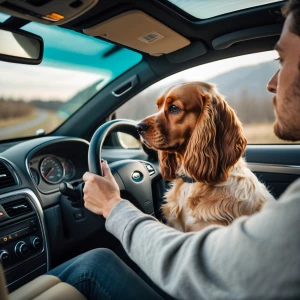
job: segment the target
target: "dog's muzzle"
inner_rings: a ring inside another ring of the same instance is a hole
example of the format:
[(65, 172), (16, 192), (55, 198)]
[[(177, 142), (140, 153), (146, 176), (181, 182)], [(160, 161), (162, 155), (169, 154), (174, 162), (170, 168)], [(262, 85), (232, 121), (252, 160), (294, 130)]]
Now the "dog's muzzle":
[(136, 128), (139, 134), (142, 135), (147, 131), (149, 127), (148, 126), (148, 125), (144, 123), (140, 123), (136, 125)]

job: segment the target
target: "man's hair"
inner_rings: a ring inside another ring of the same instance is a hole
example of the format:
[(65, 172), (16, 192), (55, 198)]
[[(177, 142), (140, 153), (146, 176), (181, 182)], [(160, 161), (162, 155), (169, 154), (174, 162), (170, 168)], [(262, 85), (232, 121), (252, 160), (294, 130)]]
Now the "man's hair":
[(300, 36), (300, 1), (298, 0), (289, 0), (284, 6), (282, 10), (283, 15), (286, 17), (287, 17), (291, 12), (293, 16), (291, 25), (290, 29), (291, 31), (299, 36)]

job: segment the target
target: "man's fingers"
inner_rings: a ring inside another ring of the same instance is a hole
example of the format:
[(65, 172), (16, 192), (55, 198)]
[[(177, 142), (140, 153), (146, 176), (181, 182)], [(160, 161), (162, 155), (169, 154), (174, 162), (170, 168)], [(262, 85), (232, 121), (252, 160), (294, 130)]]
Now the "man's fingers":
[(105, 162), (102, 162), (102, 166), (103, 174), (104, 177), (110, 179), (108, 178), (112, 177), (111, 171), (107, 163), (107, 161), (103, 161)]
[[(102, 166), (103, 176), (104, 177), (108, 179), (114, 176), (111, 173), (111, 171), (107, 163), (107, 161), (103, 160), (105, 161), (101, 162)], [(94, 174), (90, 172), (86, 172), (85, 174), (84, 172), (83, 178), (82, 176), (84, 182), (86, 182), (90, 180), (92, 182), (94, 182), (97, 175)]]
[(87, 173), (84, 173), (83, 177), (82, 177), (84, 182), (89, 181), (87, 180), (91, 180), (93, 183), (95, 179), (95, 174), (89, 172), (85, 172)]

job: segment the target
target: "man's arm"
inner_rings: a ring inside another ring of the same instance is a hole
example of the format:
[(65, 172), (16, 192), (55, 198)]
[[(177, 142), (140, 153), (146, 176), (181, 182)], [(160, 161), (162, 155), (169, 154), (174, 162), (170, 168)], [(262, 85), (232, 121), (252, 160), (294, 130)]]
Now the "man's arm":
[(106, 229), (119, 239), (128, 254), (154, 282), (169, 294), (176, 298), (183, 299), (229, 299), (244, 298), (248, 299), (269, 298), (283, 298), (300, 296), (300, 181), (291, 187), (279, 202), (267, 204), (260, 213), (249, 217), (241, 217), (227, 227), (211, 226), (199, 232), (189, 233), (182, 233), (159, 222), (155, 219), (142, 213), (127, 201), (123, 200), (117, 203), (110, 213), (106, 223)]

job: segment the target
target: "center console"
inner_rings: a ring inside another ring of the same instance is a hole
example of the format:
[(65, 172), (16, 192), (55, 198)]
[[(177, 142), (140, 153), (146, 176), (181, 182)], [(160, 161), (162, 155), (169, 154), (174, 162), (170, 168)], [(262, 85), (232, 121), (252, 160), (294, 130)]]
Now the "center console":
[(23, 189), (6, 194), (0, 195), (0, 260), (3, 267), (8, 289), (10, 292), (23, 285), (34, 278), (47, 272), (49, 263), (48, 262), (47, 240), (46, 239), (43, 212), (39, 202), (36, 196), (30, 189)]

